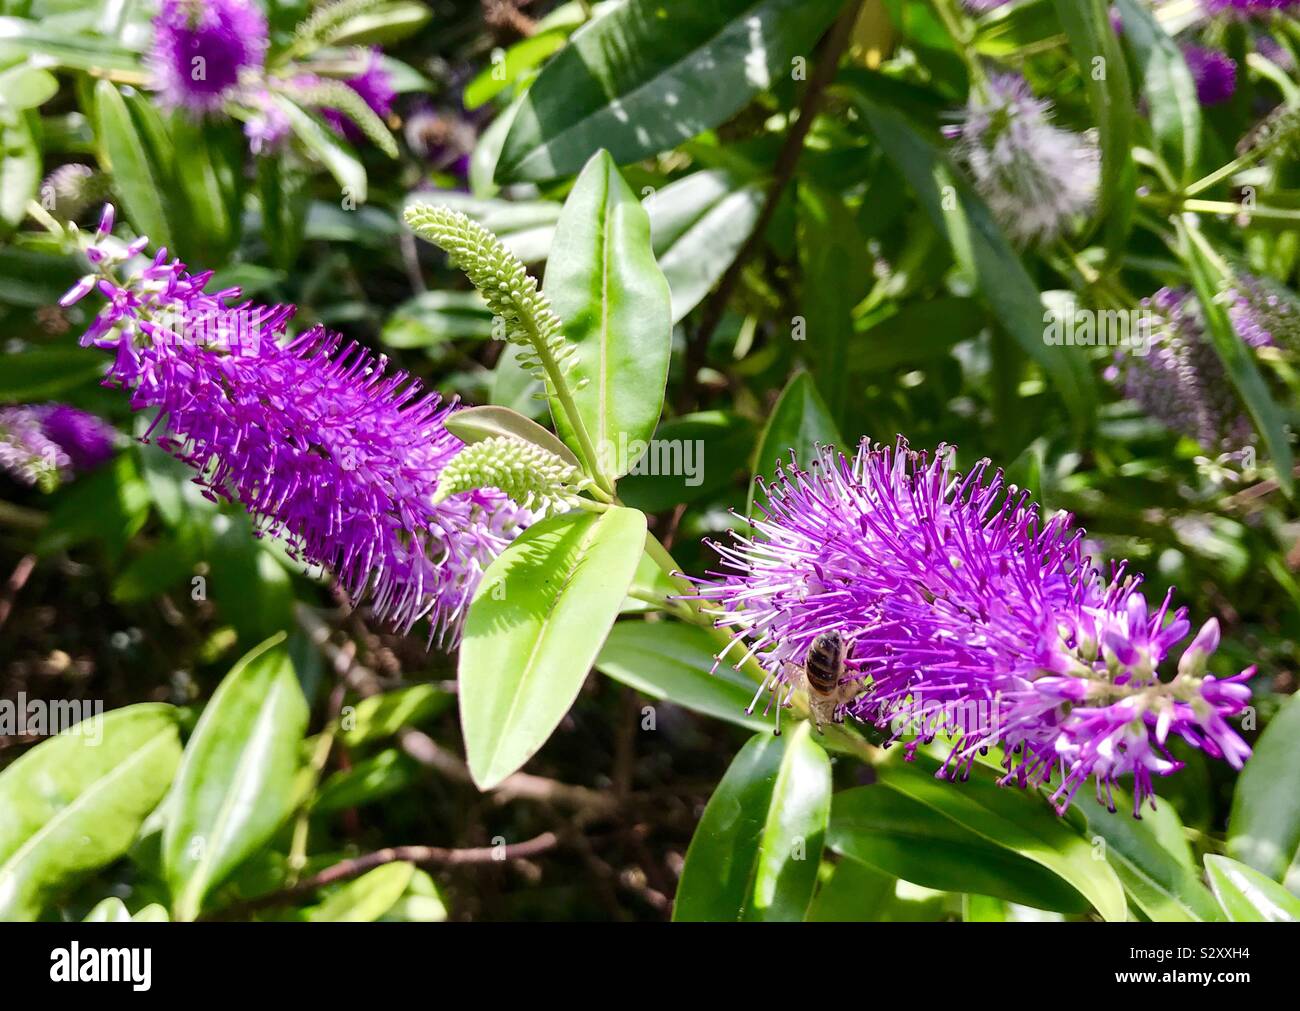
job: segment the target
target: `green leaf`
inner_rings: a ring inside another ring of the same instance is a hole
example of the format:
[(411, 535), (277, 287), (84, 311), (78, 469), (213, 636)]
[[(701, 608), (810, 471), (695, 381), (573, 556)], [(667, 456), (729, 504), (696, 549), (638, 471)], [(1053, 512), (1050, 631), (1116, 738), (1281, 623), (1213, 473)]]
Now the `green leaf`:
[(1295, 489), (1293, 470), (1294, 462), (1284, 415), (1272, 396), (1247, 346), (1235, 332), (1230, 319), (1217, 297), (1230, 280), (1228, 268), (1218, 257), (1199, 230), (1194, 215), (1187, 214), (1175, 221), (1185, 259), (1190, 268), (1194, 286), (1206, 320), (1206, 329), (1213, 345), (1256, 428), (1262, 436), (1273, 462), (1279, 486), (1288, 497), (1293, 497)]
[(363, 806), (409, 789), (420, 773), (420, 766), (415, 760), (393, 747), (371, 756), (335, 773), (322, 785), (312, 806), (313, 813), (324, 814)]
[(634, 463), (631, 471), (619, 484), (619, 492), (624, 504), (652, 513), (669, 510), (679, 505), (709, 498), (748, 476), (746, 466), (754, 448), (755, 432), (749, 420), (729, 411), (701, 411), (671, 418), (660, 425), (647, 452)]
[(414, 864), (407, 862), (392, 862), (376, 868), (341, 886), (324, 901), (306, 911), (306, 918), (313, 922), (372, 922), (385, 915), (405, 892), (415, 871)]
[(1229, 920), (1233, 922), (1300, 922), (1300, 899), (1272, 880), (1256, 870), (1228, 857), (1216, 855), (1206, 855), (1205, 864), (1211, 887)]
[(82, 921), (87, 923), (96, 922), (105, 922), (116, 923), (131, 922), (132, 916), (120, 898), (114, 897), (107, 897), (95, 905)]
[(811, 739), (811, 723), (803, 722), (783, 738), (763, 733), (752, 738), (737, 755), (708, 803), (688, 849), (672, 916), (677, 921), (802, 921), (813, 895), (831, 804), (831, 767), (826, 753)]
[(384, 325), (380, 338), (387, 345), (399, 348), (432, 347), (445, 341), (460, 338), (488, 338), (493, 336), (493, 319), (478, 291), (425, 291), (397, 307)]
[(1056, 816), (1041, 795), (1000, 787), (978, 770), (966, 782), (937, 781), (932, 772), (939, 767), (932, 759), (919, 758), (915, 764), (887, 766), (879, 772), (879, 782), (893, 788), (982, 837), (1044, 867), (1067, 882), (1091, 902), (1105, 920), (1124, 921), (1127, 908), (1124, 891), (1113, 869), (1103, 860), (1096, 859), (1088, 841), (1070, 827), (1068, 822)]
[(42, 163), (40, 147), (33, 126), (39, 127), (39, 119), (34, 112), (16, 110), (0, 102), (0, 220), (11, 229), (21, 223), (27, 212), (27, 205), (36, 195), (40, 184)]
[(448, 418), (446, 427), (464, 443), (470, 444), (497, 437), (516, 438), (536, 445), (556, 455), (574, 467), (581, 468), (581, 463), (575, 454), (551, 432), (530, 419), (506, 407), (488, 405), (468, 408), (458, 411)]
[(837, 427), (819, 393), (811, 376), (805, 372), (799, 372), (792, 377), (780, 395), (758, 444), (748, 498), (747, 513), (752, 513), (759, 478), (770, 478), (773, 472), (770, 468), (780, 468), (789, 462), (792, 449), (801, 466), (808, 467), (816, 457), (816, 446), (841, 446), (843, 442)]
[(444, 922), (448, 916), (447, 908), (435, 883), (428, 873), (417, 868), (403, 895), (397, 901), (380, 919), (384, 922)]
[(1300, 792), (1295, 789), (1294, 777), (1300, 766), (1300, 696), (1292, 696), (1274, 716), (1256, 744), (1236, 783), (1228, 829), (1228, 854), (1280, 882), (1293, 891), (1300, 891)]
[(793, 57), (806, 56), (842, 5), (835, 0), (719, 0), (705, 5), (689, 0), (631, 0), (579, 30), (532, 84), (509, 131), (496, 171), (498, 182), (537, 181), (573, 174), (597, 149), (608, 148), (615, 162), (625, 164), (668, 149), (728, 119), (757, 92), (790, 75)]
[(336, 135), (318, 119), (282, 95), (272, 96), (284, 113), (292, 130), (308, 151), (321, 162), (339, 184), (345, 197), (349, 197), (358, 205), (365, 204), (368, 194), (368, 182), (365, 169), (350, 146)]
[[(1111, 812), (1085, 790), (1077, 795), (1074, 804), (1087, 817), (1089, 835), (1104, 842), (1106, 859), (1115, 870), (1132, 900), (1151, 920), (1159, 922), (1214, 921), (1221, 919), (1217, 905), (1193, 868), (1179, 858), (1181, 854), (1171, 853), (1162, 842), (1158, 822), (1172, 820), (1174, 831), (1181, 833), (1181, 826), (1171, 804), (1165, 802), (1155, 811), (1144, 811), (1142, 820)], [(1117, 797), (1117, 805), (1123, 813), (1130, 806)], [(1180, 839), (1184, 851), (1187, 844)]]
[(712, 674), (717, 646), (704, 629), (675, 622), (661, 621), (652, 623), (628, 620), (615, 624), (595, 664), (602, 673), (652, 698), (666, 700), (691, 710), (756, 731), (770, 730), (770, 724), (758, 715), (747, 715), (745, 711), (755, 695), (755, 683), (725, 662)]
[(11, 110), (24, 111), (37, 108), (56, 95), (58, 91), (58, 80), (47, 70), (27, 64), (21, 64), (0, 73), (0, 101), (9, 106)]
[(281, 633), (244, 656), (227, 675), (207, 704), (186, 747), (163, 835), (163, 872), (172, 894), (173, 915), (179, 920), (194, 920), (212, 889), (267, 841), (290, 812), (301, 744), (309, 712)]
[(1134, 53), (1142, 78), (1142, 88), (1150, 110), (1149, 118), (1159, 149), (1174, 171), (1185, 183), (1192, 180), (1199, 157), (1201, 130), (1201, 109), (1194, 80), (1180, 48), (1149, 8), (1137, 0), (1117, 0), (1124, 30), (1123, 37)]
[(891, 370), (902, 366), (926, 363), (950, 354), (957, 343), (975, 338), (988, 323), (987, 313), (972, 299), (949, 296), (910, 300), (875, 319), (857, 335), (847, 351), (847, 373)]
[(172, 230), (164, 202), (163, 175), (152, 161), (125, 100), (117, 87), (107, 80), (100, 80), (95, 87), (95, 108), (96, 134), (100, 161), (111, 168), (115, 189), (131, 222), (141, 234), (147, 235), (154, 247), (174, 247)]
[(654, 254), (671, 290), (673, 323), (679, 322), (702, 300), (722, 276), (750, 234), (762, 208), (764, 191), (758, 184), (738, 185), (732, 173), (719, 169), (710, 169), (690, 174), (652, 193), (642, 201), (649, 216)]
[(831, 417), (843, 421), (850, 396), (850, 372), (844, 365), (849, 348), (856, 344), (853, 310), (867, 296), (874, 281), (872, 257), (851, 211), (837, 193), (805, 183), (798, 188), (798, 241), (802, 287), (803, 336), (807, 343), (802, 347), (820, 391), (824, 393)]
[(0, 403), (18, 403), (54, 397), (73, 389), (93, 383), (104, 373), (106, 360), (93, 350), (79, 349), (40, 349), (5, 356), (4, 369), (0, 371)]
[(830, 876), (822, 882), (806, 916), (806, 922), (881, 922), (886, 920), (895, 896), (896, 879), (854, 860), (846, 859), (836, 864)]
[(341, 738), (343, 744), (352, 749), (392, 736), (405, 727), (417, 726), (435, 717), (446, 709), (454, 699), (453, 695), (431, 684), (417, 684), (361, 699), (345, 716)]
[(466, 621), (458, 668), (461, 721), (470, 772), (479, 789), (489, 790), (519, 768), (542, 746), (571, 706), (614, 621), (645, 548), (646, 517), (636, 510), (613, 508), (598, 514), (582, 512), (552, 517), (529, 528), (490, 565), (476, 590)]
[[(577, 405), (600, 460), (591, 462), (612, 478), (620, 477), (639, 455), (636, 445), (652, 439), (662, 410), (672, 338), (671, 293), (652, 253), (648, 216), (606, 152), (594, 154), (575, 183), (557, 223), (542, 288), (564, 325), (564, 334), (577, 350), (568, 373)], [(571, 446), (576, 444), (561, 408), (551, 403), (557, 430)]]
[[(1005, 329), (1052, 380), (1080, 430), (1092, 425), (1095, 390), (1088, 356), (1046, 346), (1043, 339), (1044, 310), (1041, 295), (1009, 241), (998, 227), (987, 207), (948, 159), (931, 141), (921, 135), (898, 110), (885, 106), (857, 87), (845, 90), (862, 111), (888, 156), (901, 168), (936, 227), (950, 243), (957, 258), (973, 276)], [(957, 196), (956, 207), (946, 211), (943, 189), (950, 185)]]
[(570, 28), (535, 33), (520, 40), (507, 49), (494, 51), (490, 61), (464, 88), (463, 103), (465, 108), (472, 111), (484, 105), (509, 88), (524, 75), (538, 66), (563, 47), (570, 33)]
[(1102, 158), (1100, 196), (1096, 216), (1105, 222), (1107, 250), (1113, 263), (1123, 251), (1135, 208), (1134, 189), (1136, 171), (1132, 156), (1132, 132), (1134, 107), (1127, 67), (1119, 42), (1111, 25), (1108, 0), (1053, 0), (1078, 65), (1098, 129)]
[(15, 47), (22, 52), (38, 57), (48, 65), (100, 73), (112, 70), (138, 73), (142, 69), (137, 54), (104, 38), (74, 35), (66, 31), (44, 26), (26, 18), (12, 17), (0, 17), (0, 48)]
[(840, 854), (886, 874), (937, 890), (980, 893), (1039, 908), (1072, 912), (1086, 912), (1089, 903), (1057, 874), (929, 807), (886, 782), (835, 794), (826, 844)]
[(173, 707), (141, 703), (90, 719), (35, 746), (0, 773), (0, 920), (32, 920), (73, 881), (119, 858), (127, 851), (144, 821), (165, 794), (181, 756)]

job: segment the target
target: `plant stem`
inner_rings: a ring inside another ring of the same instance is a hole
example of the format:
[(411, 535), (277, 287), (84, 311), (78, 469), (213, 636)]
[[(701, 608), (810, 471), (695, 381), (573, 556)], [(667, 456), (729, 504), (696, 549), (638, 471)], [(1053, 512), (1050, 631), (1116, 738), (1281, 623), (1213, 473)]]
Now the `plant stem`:
[(1193, 196), (1211, 187), (1250, 166), (1258, 156), (1257, 152), (1252, 151), (1245, 154), (1188, 185), (1181, 194), (1184, 198)]

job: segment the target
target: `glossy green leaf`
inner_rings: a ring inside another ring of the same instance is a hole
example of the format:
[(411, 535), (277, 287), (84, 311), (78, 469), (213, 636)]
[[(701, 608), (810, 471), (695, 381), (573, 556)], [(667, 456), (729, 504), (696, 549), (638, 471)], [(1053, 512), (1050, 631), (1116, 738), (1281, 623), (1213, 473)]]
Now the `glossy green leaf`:
[(770, 730), (770, 722), (758, 715), (747, 715), (745, 711), (752, 701), (757, 685), (724, 661), (712, 674), (718, 644), (705, 631), (694, 626), (668, 621), (623, 621), (614, 626), (595, 664), (602, 673), (652, 698), (663, 699), (697, 712), (757, 731)]
[(850, 859), (844, 859), (839, 862), (828, 877), (822, 881), (805, 918), (807, 922), (880, 922), (889, 918), (889, 911), (895, 896), (896, 879), (871, 867)]
[(415, 760), (393, 747), (370, 757), (362, 759), (330, 776), (321, 786), (312, 807), (313, 814), (324, 814), (359, 807), (376, 802), (410, 788), (420, 774), (420, 766)]
[[(846, 92), (858, 105), (887, 153), (907, 178), (937, 229), (947, 238), (959, 262), (971, 273), (1005, 329), (1050, 378), (1080, 429), (1091, 425), (1095, 388), (1088, 357), (1075, 349), (1050, 347), (1043, 342), (1043, 305), (1041, 295), (1011, 244), (999, 228), (985, 204), (935, 144), (921, 135), (898, 110), (880, 104), (876, 97), (857, 87)], [(958, 200), (952, 210), (945, 209), (944, 188), (950, 185)]]
[(1124, 921), (1127, 907), (1122, 885), (1108, 862), (1096, 858), (1090, 842), (1059, 818), (1041, 795), (1000, 787), (985, 775), (973, 774), (968, 781), (952, 783), (938, 780), (932, 775), (937, 763), (921, 758), (913, 765), (893, 764), (880, 770), (879, 781), (934, 810), (964, 828), (1051, 871), (1089, 900), (1106, 921)]
[(319, 905), (307, 910), (306, 918), (313, 922), (373, 922), (387, 913), (405, 892), (415, 870), (414, 864), (400, 861), (382, 865), (341, 886)]
[(1205, 864), (1211, 887), (1229, 920), (1235, 922), (1300, 922), (1300, 899), (1275, 882), (1258, 871), (1226, 856), (1206, 855)]
[(154, 247), (174, 247), (172, 228), (165, 204), (164, 176), (150, 158), (145, 142), (121, 92), (108, 80), (100, 80), (95, 87), (95, 109), (96, 131), (100, 161), (112, 169), (115, 191), (119, 194), (124, 209), (139, 232), (148, 236)]
[(749, 420), (729, 411), (702, 411), (677, 416), (660, 424), (649, 450), (633, 464), (632, 469), (619, 483), (619, 493), (625, 504), (652, 513), (670, 510), (681, 504), (704, 500), (748, 478), (747, 463), (754, 449), (755, 431)]
[(113, 70), (139, 73), (142, 68), (138, 55), (106, 38), (77, 35), (50, 27), (33, 20), (17, 17), (0, 17), (0, 48), (12, 46), (25, 53), (38, 57), (48, 65), (100, 73)]
[(432, 347), (448, 340), (463, 338), (488, 338), (493, 336), (493, 319), (481, 297), (476, 291), (429, 291), (421, 293), (396, 308), (384, 325), (380, 338), (388, 346), (400, 348)]
[(1300, 794), (1295, 785), (1296, 772), (1300, 767), (1300, 696), (1292, 696), (1274, 716), (1254, 747), (1254, 753), (1244, 767), (1236, 784), (1228, 830), (1228, 854), (1280, 882), (1293, 891), (1300, 891)]
[(1134, 190), (1136, 171), (1132, 157), (1132, 132), (1135, 107), (1125, 60), (1109, 17), (1110, 4), (1105, 0), (1053, 0), (1079, 69), (1098, 130), (1102, 158), (1100, 194), (1096, 216), (1105, 223), (1107, 247), (1112, 260), (1121, 253), (1128, 235), (1135, 205)]
[(1186, 843), (1179, 838), (1182, 852), (1171, 852), (1162, 841), (1158, 822), (1172, 820), (1174, 831), (1181, 833), (1181, 827), (1170, 803), (1162, 803), (1156, 811), (1144, 810), (1142, 820), (1136, 820), (1129, 815), (1130, 803), (1117, 796), (1118, 813), (1112, 813), (1097, 802), (1089, 791), (1081, 790), (1074, 802), (1087, 818), (1089, 832), (1095, 844), (1101, 839), (1105, 858), (1115, 870), (1133, 902), (1152, 920), (1160, 922), (1213, 921), (1222, 919), (1218, 907), (1193, 867), (1179, 857), (1186, 852)]
[(720, 0), (706, 5), (690, 0), (630, 0), (576, 32), (566, 47), (546, 66), (530, 88), (507, 137), (496, 172), (498, 181), (546, 180), (574, 173), (597, 149), (606, 148), (621, 165), (666, 150), (729, 118), (759, 91), (790, 74), (793, 56), (806, 56), (841, 7), (837, 0)]
[(1123, 37), (1133, 52), (1141, 75), (1142, 91), (1149, 106), (1151, 126), (1161, 152), (1176, 174), (1186, 182), (1192, 179), (1199, 157), (1201, 126), (1201, 108), (1194, 79), (1178, 45), (1149, 8), (1138, 0), (1116, 0), (1124, 28)]
[(464, 87), (463, 104), (467, 110), (474, 110), (488, 103), (563, 47), (570, 33), (567, 29), (537, 32), (516, 42), (507, 49), (493, 51), (489, 63)]
[[(620, 476), (636, 461), (637, 445), (652, 438), (661, 415), (671, 347), (671, 293), (652, 253), (648, 216), (606, 152), (594, 154), (574, 185), (558, 221), (542, 287), (564, 325), (564, 334), (578, 352), (568, 373), (579, 411), (600, 459), (599, 466), (610, 478)], [(558, 431), (572, 447), (577, 444), (557, 403), (551, 404)]]
[(172, 895), (173, 913), (178, 920), (191, 920), (202, 910), (205, 899), (225, 877), (267, 842), (289, 813), (308, 710), (282, 634), (269, 639), (240, 660), (225, 677), (203, 711), (185, 750), (163, 837), (163, 871)]
[(102, 922), (116, 923), (131, 922), (131, 914), (120, 898), (114, 897), (108, 897), (97, 903), (83, 919), (83, 923)]
[(331, 131), (318, 119), (285, 97), (277, 95), (275, 100), (284, 113), (292, 130), (308, 151), (326, 168), (339, 184), (345, 196), (359, 205), (366, 202), (368, 194), (368, 182), (365, 169), (350, 146)]
[(575, 467), (581, 468), (581, 463), (571, 450), (552, 433), (535, 422), (517, 412), (501, 406), (488, 405), (468, 408), (458, 411), (447, 420), (447, 428), (463, 442), (469, 444), (496, 437), (506, 437), (520, 439), (538, 446), (558, 456)]
[(17, 226), (25, 218), (27, 205), (36, 195), (40, 183), (42, 162), (41, 152), (33, 127), (40, 122), (34, 113), (14, 109), (0, 102), (0, 221), (11, 228)]
[(379, 919), (383, 922), (444, 922), (448, 917), (448, 910), (435, 883), (428, 873), (420, 869), (416, 868), (404, 893), (390, 909)]
[(1039, 908), (1075, 912), (1087, 911), (1088, 902), (1058, 875), (897, 790), (888, 781), (835, 794), (826, 844), (838, 853), (889, 875), (942, 891), (980, 893)]
[(343, 710), (341, 741), (350, 749), (391, 737), (405, 727), (418, 726), (445, 711), (454, 699), (453, 695), (432, 684), (417, 684), (364, 698), (354, 706), (347, 707)]
[(480, 789), (489, 790), (519, 768), (543, 745), (572, 704), (615, 619), (644, 550), (647, 520), (639, 511), (615, 507), (600, 514), (581, 512), (555, 516), (530, 527), (491, 564), (476, 590), (465, 625), (458, 666), (461, 721), (470, 773)]
[(774, 408), (758, 444), (748, 498), (747, 512), (752, 513), (759, 477), (769, 481), (774, 473), (789, 462), (792, 449), (801, 466), (808, 467), (816, 457), (816, 446), (843, 446), (843, 440), (810, 375), (800, 371), (789, 380)]
[(170, 785), (181, 754), (173, 707), (156, 704), (132, 705), (86, 721), (37, 745), (0, 772), (0, 909), (0, 920), (31, 920), (70, 883), (122, 856)]
[(0, 73), (0, 100), (12, 110), (23, 111), (37, 108), (56, 95), (58, 90), (58, 79), (47, 70), (28, 64), (22, 64)]
[(762, 208), (765, 191), (757, 184), (739, 185), (733, 174), (721, 169), (710, 169), (693, 173), (655, 191), (642, 201), (649, 216), (654, 253), (671, 291), (673, 323), (679, 322), (700, 303), (722, 276), (750, 234)]
[(831, 771), (828, 756), (811, 738), (811, 723), (803, 722), (781, 738), (764, 732), (751, 739), (737, 755), (708, 803), (688, 849), (674, 905), (674, 921), (802, 921), (813, 895), (831, 804)]

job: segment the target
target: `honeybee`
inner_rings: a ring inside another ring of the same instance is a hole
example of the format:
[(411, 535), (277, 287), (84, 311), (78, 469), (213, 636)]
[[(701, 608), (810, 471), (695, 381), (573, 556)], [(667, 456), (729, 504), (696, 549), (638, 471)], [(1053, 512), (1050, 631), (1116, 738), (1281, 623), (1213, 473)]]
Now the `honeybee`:
[(810, 711), (819, 733), (824, 733), (823, 726), (826, 722), (842, 723), (844, 719), (844, 707), (863, 690), (859, 682), (852, 680), (845, 680), (847, 645), (839, 631), (832, 630), (816, 635), (809, 648), (802, 669), (804, 684), (807, 690)]

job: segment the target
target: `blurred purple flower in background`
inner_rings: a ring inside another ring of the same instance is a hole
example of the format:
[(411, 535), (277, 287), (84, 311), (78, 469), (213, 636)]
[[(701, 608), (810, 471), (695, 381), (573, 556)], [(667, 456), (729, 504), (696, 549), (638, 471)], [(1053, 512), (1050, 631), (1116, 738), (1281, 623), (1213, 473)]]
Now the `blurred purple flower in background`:
[(1196, 86), (1198, 99), (1203, 106), (1212, 106), (1227, 101), (1236, 91), (1236, 63), (1224, 53), (1194, 45), (1183, 45), (1182, 51)]
[(142, 239), (123, 250), (105, 241), (113, 219), (107, 212), (96, 241), (86, 252), (97, 270), (64, 296), (66, 305), (96, 290), (108, 303), (80, 341), (116, 354), (105, 384), (128, 389), (134, 410), (154, 410), (159, 445), (199, 470), (197, 479), (211, 494), (240, 502), (256, 516), (260, 533), (283, 535), (296, 557), (331, 570), (353, 599), (367, 597), (376, 613), (404, 632), (428, 616), (433, 638), (456, 641), (465, 609), (485, 567), (531, 519), (529, 514), (495, 490), (473, 490), (433, 505), (438, 475), (463, 445), (443, 425), (454, 408), (404, 372), (386, 370), (386, 360), (317, 326), (294, 338), (284, 337), (294, 307), (235, 304), (239, 289), (206, 293), (211, 272), (191, 275), (181, 261), (168, 261), (165, 249), (120, 282), (114, 268), (143, 249)]
[(975, 186), (1001, 224), (1021, 243), (1048, 242), (1061, 235), (1075, 218), (1091, 212), (1099, 186), (1100, 156), (1095, 138), (1055, 127), (1051, 122), (1051, 103), (1035, 97), (1024, 79), (1014, 74), (998, 74), (989, 79), (986, 96), (973, 89), (961, 123), (944, 131), (955, 143), (956, 152), (968, 169)]
[(1149, 345), (1146, 355), (1133, 354), (1129, 349), (1119, 349), (1105, 377), (1117, 383), (1127, 397), (1137, 402), (1144, 411), (1174, 432), (1192, 438), (1208, 449), (1240, 449), (1251, 441), (1253, 431), (1234, 394), (1219, 357), (1206, 334), (1195, 295), (1183, 289), (1163, 288), (1142, 302), (1142, 308), (1154, 314), (1147, 334)]
[(952, 469), (949, 449), (914, 453), (901, 438), (893, 448), (862, 444), (853, 459), (827, 448), (806, 472), (793, 460), (764, 491), (751, 537), (734, 531), (732, 544), (713, 544), (726, 568), (700, 581), (697, 596), (735, 637), (722, 654), (754, 655), (769, 673), (765, 686), (778, 706), (787, 702), (800, 681), (799, 667), (816, 635), (836, 629), (848, 643), (847, 674), (864, 692), (846, 707), (856, 718), (893, 728), (893, 737), (916, 733), (908, 751), (945, 733), (955, 740), (941, 776), (966, 772), (983, 748), (1002, 748), (1006, 784), (1057, 783), (1053, 800), (1063, 812), (1084, 780), (1094, 779), (1099, 799), (1114, 809), (1110, 788), (1120, 776), (1133, 775), (1134, 814), (1152, 791), (1152, 775), (1167, 775), (1181, 767), (1166, 748), (1172, 735), (1239, 768), (1250, 750), (1225, 720), (1247, 707), (1252, 668), (1222, 681), (1204, 671), (1219, 639), (1216, 621), (1206, 623), (1178, 664), (1177, 676), (1162, 681), (1158, 668), (1191, 630), (1185, 609), (1170, 612), (1170, 593), (1153, 612), (1140, 590), (1142, 579), (1118, 566), (1105, 580), (1082, 552), (1083, 533), (1066, 513), (1045, 519), (1027, 493), (1009, 485), (983, 461), (963, 475)]
[(1293, 351), (1300, 348), (1300, 309), (1293, 296), (1282, 287), (1262, 278), (1247, 274), (1238, 274), (1229, 293), (1228, 312), (1235, 331), (1250, 347), (1279, 347)]
[(50, 403), (38, 405), (16, 405), (0, 408), (0, 467), (22, 483), (52, 490), (75, 473), (91, 470), (106, 462), (113, 455), (117, 438), (116, 430), (95, 415), (65, 404)]
[(1210, 14), (1233, 13), (1244, 17), (1265, 15), (1280, 11), (1293, 11), (1300, 7), (1300, 0), (1203, 0), (1206, 12)]
[[(373, 112), (382, 119), (386, 119), (391, 115), (396, 94), (391, 75), (382, 65), (382, 51), (375, 47), (361, 54), (366, 62), (362, 73), (345, 80), (346, 84), (361, 97)], [(355, 142), (360, 142), (364, 135), (342, 111), (327, 108), (322, 110), (322, 115), (335, 130)]]
[(476, 126), (468, 119), (449, 109), (437, 109), (426, 102), (414, 110), (405, 120), (404, 135), (410, 150), (437, 170), (449, 172), (462, 178), (468, 178), (470, 159), (478, 139)]
[(970, 13), (980, 14), (985, 13), (1006, 5), (1013, 0), (963, 0), (963, 4)]
[(249, 0), (164, 0), (161, 9), (154, 21), (154, 42), (148, 60), (153, 76), (153, 88), (158, 91), (163, 104), (170, 107), (181, 107), (200, 113), (217, 110), (236, 89), (243, 71), (262, 68), (267, 47), (267, 23), (259, 6)]

